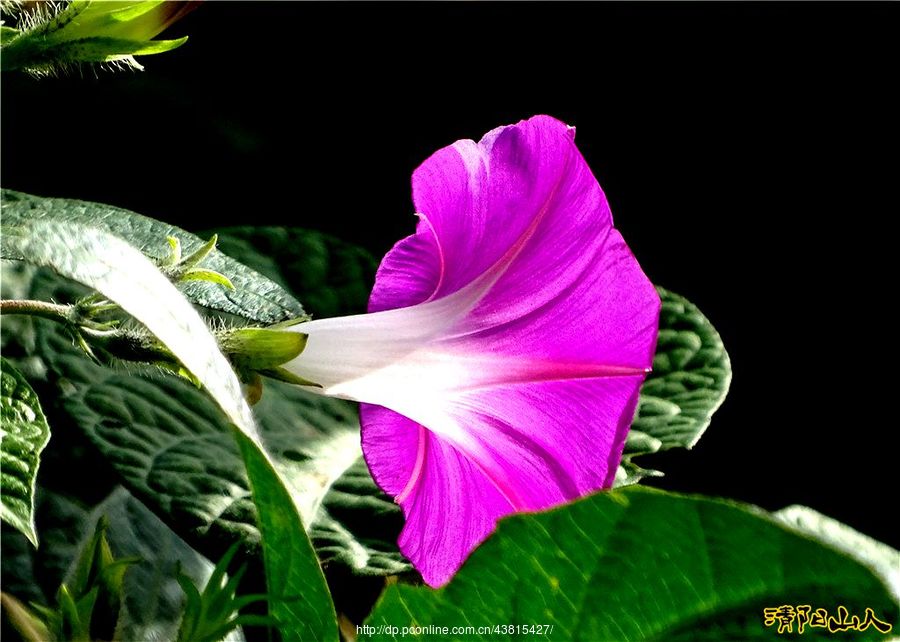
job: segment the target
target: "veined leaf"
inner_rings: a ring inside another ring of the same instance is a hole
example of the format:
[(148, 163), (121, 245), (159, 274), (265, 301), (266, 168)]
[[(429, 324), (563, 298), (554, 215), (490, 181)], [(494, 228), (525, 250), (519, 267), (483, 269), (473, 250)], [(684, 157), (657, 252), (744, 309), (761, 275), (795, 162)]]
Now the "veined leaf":
[[(248, 481), (238, 452), (226, 434), (229, 429), (207, 397), (184, 381), (171, 377), (141, 378), (105, 370), (77, 356), (59, 359), (55, 366), (75, 390), (64, 401), (65, 410), (108, 458), (132, 492), (149, 505), (190, 542), (214, 558), (237, 535), (256, 547), (260, 540)], [(272, 459), (300, 510), (323, 564), (342, 563), (361, 574), (394, 574), (411, 569), (394, 544), (403, 521), (395, 506), (374, 484), (361, 458), (356, 410), (349, 402), (321, 397), (284, 383), (267, 381), (261, 401), (254, 408), (261, 436)]]
[(731, 382), (731, 367), (729, 357), (716, 330), (697, 307), (684, 298), (661, 287), (657, 287), (662, 301), (659, 336), (651, 372), (641, 388), (639, 406), (626, 443), (622, 464), (617, 475), (617, 485), (631, 484), (647, 475), (660, 475), (655, 471), (645, 471), (632, 461), (634, 457), (672, 448), (693, 448), (709, 425), (713, 414), (724, 400)]
[(296, 228), (244, 226), (218, 229), (219, 249), (230, 257), (268, 277), (292, 293), (315, 318), (324, 318), (365, 312), (377, 265), (375, 258), (364, 249), (318, 231)]
[(5, 359), (0, 359), (2, 374), (0, 381), (0, 414), (2, 421), (0, 428), (0, 443), (2, 447), (0, 454), (0, 515), (2, 519), (23, 533), (35, 547), (39, 544), (34, 522), (35, 498), (35, 487), (41, 452), (50, 439), (50, 431), (36, 395), (20, 373)]
[[(37, 197), (9, 190), (2, 190), (4, 238), (0, 244), (2, 259), (29, 260), (6, 236), (7, 230), (36, 221), (65, 222), (103, 231), (122, 238), (149, 256), (162, 260), (171, 250), (167, 237), (179, 239), (184, 255), (189, 255), (203, 246), (206, 241), (181, 229), (121, 208), (79, 200)], [(179, 289), (189, 300), (203, 307), (232, 314), (261, 323), (273, 323), (304, 315), (304, 309), (295, 298), (276, 283), (214, 249), (203, 262), (202, 267), (223, 274), (236, 288), (231, 290), (215, 283), (191, 280), (178, 285)]]
[[(403, 627), (474, 627), (452, 639), (493, 642), (531, 637), (556, 641), (629, 642), (702, 642), (779, 640), (777, 619), (766, 625), (766, 610), (808, 605), (837, 617), (839, 605), (862, 619), (868, 607), (881, 622), (897, 623), (898, 605), (884, 585), (869, 569), (830, 548), (783, 527), (758, 509), (720, 500), (668, 494), (639, 486), (594, 495), (546, 513), (518, 515), (502, 520), (496, 532), (474, 552), (450, 584), (440, 590), (404, 585), (389, 586), (366, 623), (375, 633), (362, 635), (359, 640), (427, 640), (428, 634), (402, 633)], [(834, 634), (806, 623), (801, 639), (834, 640)], [(883, 638), (873, 627), (865, 632), (841, 632), (843, 640), (874, 640)], [(797, 634), (798, 624), (795, 620), (791, 632)]]

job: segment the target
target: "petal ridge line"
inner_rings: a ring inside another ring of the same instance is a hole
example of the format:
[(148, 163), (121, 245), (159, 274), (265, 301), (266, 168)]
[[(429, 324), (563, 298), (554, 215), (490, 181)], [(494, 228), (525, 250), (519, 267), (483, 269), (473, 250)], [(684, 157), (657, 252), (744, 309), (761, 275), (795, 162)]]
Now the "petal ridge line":
[(427, 447), (426, 442), (427, 436), (425, 433), (426, 429), (422, 424), (417, 423), (418, 428), (417, 441), (418, 439), (416, 461), (413, 470), (407, 483), (403, 490), (395, 498), (395, 503), (399, 504), (406, 500), (418, 483), (423, 471)]

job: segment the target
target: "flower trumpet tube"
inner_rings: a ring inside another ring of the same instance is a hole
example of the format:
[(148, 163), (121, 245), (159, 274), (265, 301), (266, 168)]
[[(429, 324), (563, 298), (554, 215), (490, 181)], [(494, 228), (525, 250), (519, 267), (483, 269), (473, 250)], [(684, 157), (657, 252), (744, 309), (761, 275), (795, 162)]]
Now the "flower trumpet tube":
[(432, 587), (444, 584), (505, 514), (545, 509), (612, 485), (636, 406), (640, 386), (651, 364), (658, 330), (659, 297), (616, 229), (603, 192), (574, 143), (574, 129), (550, 117), (540, 116), (489, 132), (480, 142), (462, 140), (433, 154), (413, 175), (413, 196), (419, 219), (416, 233), (398, 243), (381, 262), (366, 315), (309, 321), (291, 328), (308, 336), (305, 350), (285, 367), (296, 375), (321, 385), (312, 391), (361, 402), (362, 448), (375, 481), (402, 506), (406, 520), (398, 545)]

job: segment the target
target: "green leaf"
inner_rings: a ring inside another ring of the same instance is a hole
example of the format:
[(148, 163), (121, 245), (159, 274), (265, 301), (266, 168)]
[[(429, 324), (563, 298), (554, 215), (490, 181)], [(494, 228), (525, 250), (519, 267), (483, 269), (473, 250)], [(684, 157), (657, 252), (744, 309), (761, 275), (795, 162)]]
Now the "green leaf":
[[(61, 335), (49, 343), (39, 337), (40, 353), (57, 355), (54, 367), (76, 391), (67, 398), (65, 406), (120, 472), (129, 488), (173, 524), (185, 538), (214, 558), (225, 549), (212, 543), (227, 542), (234, 532), (253, 542), (260, 541), (236, 452), (224, 436), (226, 430), (206, 396), (180, 381), (155, 378), (141, 382), (135, 391), (125, 384), (131, 377), (98, 368), (82, 359), (64, 356), (69, 339)], [(371, 477), (359, 450), (359, 428), (355, 407), (347, 402), (319, 397), (277, 382), (266, 380), (263, 398), (254, 410), (259, 428), (278, 468), (297, 498), (322, 563), (346, 565), (356, 573), (388, 575), (411, 571), (410, 563), (397, 550), (396, 541), (404, 520), (398, 506), (379, 489)], [(306, 292), (316, 304), (314, 311), (324, 316), (364, 311), (376, 261), (364, 250), (317, 232), (276, 228), (231, 228), (220, 232), (219, 247), (233, 252), (291, 290)], [(205, 452), (215, 452), (219, 465), (206, 469), (204, 477), (168, 464), (174, 453), (182, 453), (176, 463), (183, 464)], [(65, 299), (64, 294), (46, 284), (46, 278), (17, 297)], [(103, 423), (103, 416), (112, 408), (139, 408), (147, 411), (114, 413)], [(178, 412), (156, 413), (152, 410), (180, 404)], [(183, 408), (191, 408), (191, 416), (185, 418)], [(243, 494), (235, 493), (235, 484), (240, 484)], [(224, 497), (234, 498), (224, 509)]]
[(891, 589), (896, 598), (900, 601), (900, 551), (857, 531), (849, 526), (822, 514), (808, 507), (797, 505), (792, 505), (775, 512), (774, 517), (787, 526), (801, 533), (819, 540), (858, 560), (872, 569)]
[[(174, 640), (184, 604), (175, 573), (179, 569), (195, 584), (202, 586), (209, 578), (213, 565), (190, 547), (145, 506), (122, 487), (118, 487), (97, 505), (89, 515), (82, 512), (59, 523), (46, 524), (49, 518), (59, 519), (60, 512), (73, 509), (64, 498), (44, 490), (43, 501), (38, 517), (42, 524), (43, 545), (39, 553), (48, 553), (50, 548), (66, 563), (57, 570), (55, 564), (48, 566), (45, 560), (35, 559), (41, 578), (56, 587), (63, 581), (73, 585), (77, 573), (78, 563), (77, 551), (86, 549), (93, 536), (99, 518), (108, 519), (109, 527), (106, 532), (109, 547), (116, 558), (129, 558), (137, 561), (127, 566), (121, 590), (117, 589), (119, 577), (106, 578), (117, 595), (122, 594), (119, 616), (114, 635), (103, 639), (127, 640)], [(6, 574), (9, 566), (24, 567), (28, 563), (18, 558), (11, 564), (7, 564), (8, 541), (4, 540), (4, 584), (17, 596), (22, 589), (11, 585)], [(26, 592), (31, 600), (46, 601), (45, 597), (36, 597)], [(53, 503), (47, 507), (48, 497), (53, 497)], [(112, 567), (123, 568), (118, 561)], [(83, 532), (80, 544), (77, 538)]]
[[(14, 243), (14, 238), (6, 234), (9, 229), (35, 221), (61, 221), (110, 233), (127, 241), (148, 255), (161, 261), (172, 252), (167, 236), (179, 239), (184, 255), (190, 255), (206, 244), (202, 239), (181, 229), (121, 208), (78, 200), (38, 197), (3, 189), (3, 237), (0, 241), (0, 254), (5, 259), (30, 260)], [(271, 280), (225, 255), (220, 250), (213, 250), (201, 264), (204, 269), (221, 273), (235, 286), (233, 291), (213, 282), (193, 280), (178, 284), (178, 288), (189, 300), (202, 307), (235, 315), (263, 324), (279, 322), (304, 315), (304, 309), (293, 296)]]
[(637, 456), (674, 448), (693, 448), (709, 425), (713, 414), (725, 399), (731, 382), (730, 360), (718, 333), (698, 308), (684, 298), (658, 286), (661, 302), (659, 337), (651, 371), (641, 389), (638, 409), (626, 443), (622, 464), (617, 475), (617, 485), (634, 483), (642, 477), (661, 473), (643, 470), (632, 461)]
[[(228, 428), (207, 396), (189, 384), (173, 377), (139, 378), (103, 369), (78, 356), (60, 357), (54, 365), (73, 389), (62, 406), (106, 456), (130, 490), (155, 510), (185, 538), (212, 557), (221, 553), (222, 544), (240, 535), (251, 546), (259, 546), (260, 538), (248, 483), (238, 452), (228, 437)], [(343, 563), (358, 573), (391, 575), (411, 569), (395, 545), (403, 520), (395, 504), (377, 488), (360, 456), (357, 414), (351, 403), (313, 395), (299, 388), (267, 380), (261, 401), (253, 408), (261, 435), (279, 472), (289, 486), (323, 563)]]
[(234, 431), (243, 456), (259, 516), (259, 525), (263, 538), (267, 586), (270, 597), (270, 612), (276, 619), (285, 642), (304, 640), (321, 640), (325, 642), (338, 639), (337, 620), (324, 578), (297, 512), (284, 508), (293, 505), (292, 499), (270, 462), (243, 432)]
[[(179, 572), (176, 578), (186, 596), (186, 604), (176, 638), (178, 642), (220, 642), (224, 636), (240, 626), (242, 621), (248, 621), (239, 615), (240, 610), (250, 604), (267, 600), (269, 596), (256, 594), (237, 596), (237, 588), (247, 568), (246, 564), (242, 565), (236, 573), (227, 578), (226, 573), (240, 547), (240, 542), (236, 541), (218, 562), (209, 577), (201, 594), (190, 577)], [(272, 627), (277, 626), (277, 621), (270, 616), (263, 616), (258, 620), (262, 626)]]
[[(283, 573), (290, 580), (278, 585), (288, 591), (304, 592), (304, 597), (315, 605), (331, 603), (324, 579), (292, 501), (273, 507), (264, 501), (274, 495), (291, 499), (276, 473), (269, 474), (268, 459), (260, 443), (252, 413), (243, 398), (238, 380), (199, 315), (152, 263), (134, 248), (109, 233), (69, 222), (51, 222), (32, 219), (4, 234), (3, 243), (12, 235), (8, 245), (35, 264), (51, 267), (59, 273), (101, 293), (146, 326), (182, 363), (203, 385), (240, 434), (239, 441), (256, 502), (258, 494), (264, 502), (258, 516), (265, 560), (279, 560), (280, 569), (267, 569), (267, 576), (276, 577)], [(287, 640), (308, 624), (291, 619), (295, 612), (278, 609), (282, 635)], [(293, 542), (292, 554), (286, 560), (270, 548), (286, 540)], [(209, 461), (209, 453), (205, 452), (192, 463), (198, 467)], [(264, 515), (268, 509), (278, 510), (278, 517)], [(293, 583), (298, 575), (303, 577), (302, 584)], [(336, 621), (332, 619), (335, 640), (337, 635)], [(306, 550), (297, 543), (306, 540)], [(283, 533), (282, 528), (295, 530)]]
[[(502, 520), (495, 534), (476, 550), (448, 586), (439, 590), (405, 585), (389, 586), (365, 624), (372, 627), (453, 626), (491, 627), (491, 633), (457, 635), (454, 640), (522, 640), (526, 635), (493, 630), (498, 625), (552, 625), (552, 631), (535, 639), (604, 642), (762, 640), (781, 639), (774, 628), (764, 626), (764, 609), (787, 605), (810, 605), (836, 615), (839, 604), (861, 616), (870, 607), (881, 621), (897, 622), (898, 605), (879, 579), (870, 570), (830, 548), (786, 529), (756, 508), (708, 498), (673, 495), (639, 486), (594, 495), (546, 513), (515, 516)], [(428, 639), (428, 635), (385, 634), (377, 628), (358, 640)], [(841, 640), (881, 640), (872, 628), (866, 633), (843, 632)], [(835, 639), (826, 631), (807, 628), (802, 639)]]
[(95, 522), (93, 531), (84, 543), (75, 560), (65, 583), (61, 584), (57, 593), (58, 609), (62, 630), (82, 631), (81, 637), (90, 641), (90, 634), (106, 638), (112, 634), (123, 596), (122, 591), (124, 575), (128, 569), (136, 560), (132, 558), (115, 559), (107, 540), (108, 521), (104, 515)]
[(36, 395), (20, 373), (5, 359), (0, 359), (2, 366), (2, 378), (0, 382), (0, 400), (2, 452), (0, 456), (0, 515), (5, 522), (9, 523), (25, 535), (35, 547), (39, 544), (34, 522), (35, 498), (35, 487), (41, 452), (50, 440), (50, 431)]
[[(80, 505), (57, 493), (41, 488), (40, 499), (37, 505), (36, 520), (41, 526), (40, 533), (41, 545), (37, 550), (19, 533), (4, 529), (2, 540), (2, 589), (12, 594), (22, 601), (44, 603), (50, 602), (59, 586), (64, 580), (79, 549), (79, 536), (86, 531), (87, 511)], [(50, 471), (46, 455), (61, 440), (53, 439), (44, 454), (45, 468)]]
[(340, 316), (365, 312), (369, 294), (373, 284), (377, 261), (364, 249), (323, 233), (299, 228), (245, 226), (218, 229), (219, 239), (218, 248), (223, 252), (276, 282), (303, 302), (306, 309), (317, 318)]
[(677, 294), (658, 288), (662, 301), (659, 338), (653, 362), (653, 370), (642, 387), (638, 415), (632, 427), (660, 440), (662, 449), (677, 447), (691, 448), (700, 438), (710, 422), (712, 415), (725, 398), (731, 381), (730, 361), (720, 337), (711, 324), (696, 306)]

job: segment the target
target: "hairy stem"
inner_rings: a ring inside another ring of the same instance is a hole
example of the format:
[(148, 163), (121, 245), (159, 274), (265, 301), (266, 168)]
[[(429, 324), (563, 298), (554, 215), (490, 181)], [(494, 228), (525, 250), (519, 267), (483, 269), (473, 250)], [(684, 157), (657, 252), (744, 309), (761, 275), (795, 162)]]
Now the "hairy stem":
[(73, 306), (56, 304), (43, 301), (4, 299), (0, 301), (0, 314), (15, 314), (36, 316), (53, 320), (65, 322), (70, 322), (73, 311)]
[[(108, 324), (97, 323), (85, 316), (85, 305), (63, 305), (37, 300), (9, 300), (0, 300), (0, 314), (5, 315), (10, 314), (27, 315), (45, 318), (65, 324), (88, 354), (93, 355), (91, 348), (101, 349), (112, 357), (128, 361), (179, 364), (178, 360), (162, 345), (146, 332), (125, 331), (110, 328)], [(86, 304), (98, 309), (106, 310), (112, 306), (93, 302), (93, 299), (88, 299)]]

